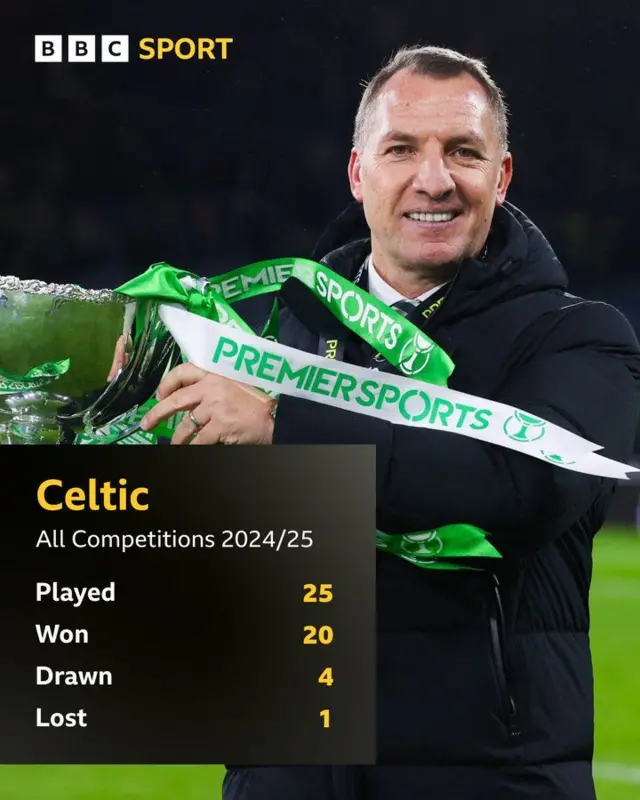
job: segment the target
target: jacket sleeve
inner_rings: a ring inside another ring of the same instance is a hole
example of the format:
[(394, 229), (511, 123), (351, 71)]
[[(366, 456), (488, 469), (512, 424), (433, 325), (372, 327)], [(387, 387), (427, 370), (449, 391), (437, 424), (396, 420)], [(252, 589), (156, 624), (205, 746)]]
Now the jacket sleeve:
[[(376, 444), (377, 517), (403, 520), (404, 528), (387, 532), (398, 533), (456, 523), (474, 524), (491, 534), (492, 543), (506, 556), (527, 552), (556, 537), (585, 514), (611, 481), (561, 468), (511, 450), (460, 435), (393, 424), (375, 418), (289, 397), (282, 397), (276, 420), (274, 443)], [(513, 371), (491, 399), (525, 410), (603, 446), (602, 455), (628, 463), (632, 455), (640, 407), (640, 359), (638, 342), (627, 320), (612, 307), (604, 304), (585, 304), (564, 315), (560, 314), (558, 324), (550, 331), (530, 360)]]

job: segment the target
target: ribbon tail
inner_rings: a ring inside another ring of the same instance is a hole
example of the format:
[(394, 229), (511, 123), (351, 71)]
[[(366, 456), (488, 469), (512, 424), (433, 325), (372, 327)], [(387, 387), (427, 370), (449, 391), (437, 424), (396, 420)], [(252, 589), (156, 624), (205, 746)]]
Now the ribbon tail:
[(567, 459), (561, 459), (557, 456), (541, 451), (544, 458), (551, 463), (568, 470), (601, 477), (624, 480), (629, 480), (628, 473), (640, 472), (639, 469), (623, 462), (619, 462), (600, 455), (594, 452), (582, 453), (577, 456), (575, 462)]

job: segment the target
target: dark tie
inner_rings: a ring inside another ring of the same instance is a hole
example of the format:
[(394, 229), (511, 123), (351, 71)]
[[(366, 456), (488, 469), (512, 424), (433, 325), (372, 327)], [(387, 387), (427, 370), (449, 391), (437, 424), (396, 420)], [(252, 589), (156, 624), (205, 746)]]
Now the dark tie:
[(402, 299), (392, 304), (392, 308), (393, 308), (405, 317), (415, 308), (415, 304), (411, 301), (406, 299)]

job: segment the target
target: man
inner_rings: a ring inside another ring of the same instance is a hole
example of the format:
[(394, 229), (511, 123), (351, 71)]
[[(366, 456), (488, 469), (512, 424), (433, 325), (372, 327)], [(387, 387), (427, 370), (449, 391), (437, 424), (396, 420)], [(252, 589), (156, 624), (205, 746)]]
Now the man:
[[(605, 519), (615, 481), (575, 472), (466, 436), (405, 426), (284, 395), (277, 405), (257, 391), (185, 364), (174, 369), (161, 384), (158, 405), (147, 415), (147, 428), (178, 410), (189, 410), (176, 432), (174, 443), (360, 443), (377, 445), (377, 528), (394, 535), (463, 522), (484, 529), (502, 557), (473, 570), (425, 570), (390, 552), (378, 552), (378, 765), (374, 767), (237, 767), (229, 770), (224, 790), (226, 800), (347, 800), (484, 800), (587, 800), (595, 798), (592, 776), (593, 708), (588, 602), (593, 538)], [(427, 47), (401, 50), (369, 83), (358, 111), (348, 173), (356, 211), (349, 209), (323, 239), (333, 243), (323, 262), (404, 313), (452, 357), (455, 367), (449, 387), (526, 410), (604, 447), (606, 457), (629, 462), (640, 406), (640, 347), (628, 323), (613, 307), (566, 294), (566, 275), (541, 231), (505, 198), (514, 171), (507, 138), (507, 113), (501, 93), (481, 63), (448, 50)], [(341, 359), (374, 369), (396, 371), (361, 340), (336, 323), (302, 284), (290, 279), (282, 290), (281, 342), (312, 353), (325, 352), (327, 337), (339, 338)]]

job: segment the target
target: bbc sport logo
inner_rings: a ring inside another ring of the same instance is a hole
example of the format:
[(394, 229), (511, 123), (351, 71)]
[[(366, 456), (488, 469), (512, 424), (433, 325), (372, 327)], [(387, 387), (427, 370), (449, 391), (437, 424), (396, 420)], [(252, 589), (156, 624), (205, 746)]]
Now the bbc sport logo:
[[(129, 35), (34, 35), (34, 62), (47, 63), (61, 63), (65, 61), (73, 63), (92, 63), (99, 61), (106, 63), (121, 63), (130, 61)], [(195, 39), (184, 37), (175, 39), (164, 37), (143, 37), (137, 41), (138, 48), (137, 57), (141, 60), (161, 60), (166, 57), (181, 60), (226, 60), (228, 56), (228, 46), (233, 42), (233, 38), (222, 38), (200, 37)]]

